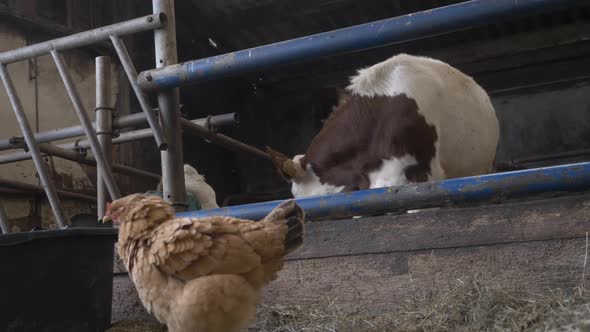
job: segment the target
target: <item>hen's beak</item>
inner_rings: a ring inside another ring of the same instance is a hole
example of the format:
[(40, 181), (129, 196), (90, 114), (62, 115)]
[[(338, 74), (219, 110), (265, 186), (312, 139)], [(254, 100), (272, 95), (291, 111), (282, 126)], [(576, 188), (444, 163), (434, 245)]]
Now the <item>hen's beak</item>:
[(111, 217), (112, 216), (106, 215), (102, 218), (102, 221), (101, 221), (103, 224), (109, 222), (113, 220)]

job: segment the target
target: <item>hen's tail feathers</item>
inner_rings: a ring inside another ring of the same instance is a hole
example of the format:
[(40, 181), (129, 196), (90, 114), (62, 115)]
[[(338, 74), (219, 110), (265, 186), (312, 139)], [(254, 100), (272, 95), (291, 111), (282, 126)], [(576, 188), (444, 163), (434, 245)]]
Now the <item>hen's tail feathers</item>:
[(286, 220), (287, 222), (288, 229), (285, 242), (285, 255), (295, 250), (301, 246), (303, 242), (305, 214), (304, 210), (291, 199), (283, 202), (271, 211), (262, 221), (273, 222), (279, 220)]
[(286, 235), (285, 246), (285, 255), (295, 250), (300, 247), (303, 243), (304, 229), (304, 212), (302, 208), (295, 204), (295, 208), (292, 213), (293, 214), (288, 216), (287, 221), (288, 230)]

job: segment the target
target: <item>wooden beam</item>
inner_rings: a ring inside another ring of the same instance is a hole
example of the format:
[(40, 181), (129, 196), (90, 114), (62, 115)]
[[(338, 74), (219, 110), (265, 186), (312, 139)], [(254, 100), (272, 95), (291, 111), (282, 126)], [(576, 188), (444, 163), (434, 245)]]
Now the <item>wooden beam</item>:
[(584, 237), (590, 229), (590, 195), (582, 195), (517, 203), (466, 208), (447, 208), (400, 215), (344, 220), (312, 222), (306, 224), (305, 243), (302, 248), (288, 256), (288, 260), (358, 255), (478, 246)]

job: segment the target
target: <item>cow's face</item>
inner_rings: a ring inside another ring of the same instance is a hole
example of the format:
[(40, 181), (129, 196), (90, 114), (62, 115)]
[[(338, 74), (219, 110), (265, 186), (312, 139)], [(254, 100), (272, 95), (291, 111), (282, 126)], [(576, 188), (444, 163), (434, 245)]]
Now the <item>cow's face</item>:
[(291, 189), (292, 193), (295, 198), (314, 196), (340, 192), (342, 191), (343, 187), (337, 187), (327, 184), (323, 184), (312, 168), (310, 164), (302, 165), (302, 161), (305, 155), (297, 155), (292, 159), (279, 152), (267, 147), (266, 149), (270, 156), (272, 161), (275, 166), (278, 173), (280, 175), (291, 184)]
[(295, 198), (307, 197), (337, 193), (342, 191), (345, 187), (337, 187), (326, 183), (322, 183), (310, 164), (307, 164), (305, 168), (302, 166), (301, 161), (304, 156), (302, 155), (298, 155), (293, 158), (293, 161), (295, 168), (300, 170), (299, 176), (291, 180), (291, 189), (292, 193)]

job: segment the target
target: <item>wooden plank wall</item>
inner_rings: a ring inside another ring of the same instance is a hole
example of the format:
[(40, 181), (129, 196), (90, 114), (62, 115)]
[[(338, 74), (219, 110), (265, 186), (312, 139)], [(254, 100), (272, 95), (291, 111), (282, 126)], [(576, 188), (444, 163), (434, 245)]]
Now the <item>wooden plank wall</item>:
[[(340, 309), (358, 312), (359, 308), (368, 313), (378, 313), (394, 310), (406, 301), (416, 298), (441, 296), (458, 279), (464, 279), (479, 274), (484, 282), (497, 284), (507, 289), (517, 288), (541, 293), (553, 288), (572, 288), (581, 284), (586, 250), (586, 232), (590, 231), (590, 195), (574, 196), (472, 208), (451, 208), (401, 215), (307, 223), (305, 246), (288, 257), (285, 266), (278, 279), (269, 286), (265, 293), (266, 304), (299, 305), (324, 302), (328, 299), (338, 304)], [(144, 317), (131, 285), (125, 274), (115, 277), (113, 321), (127, 317)]]

